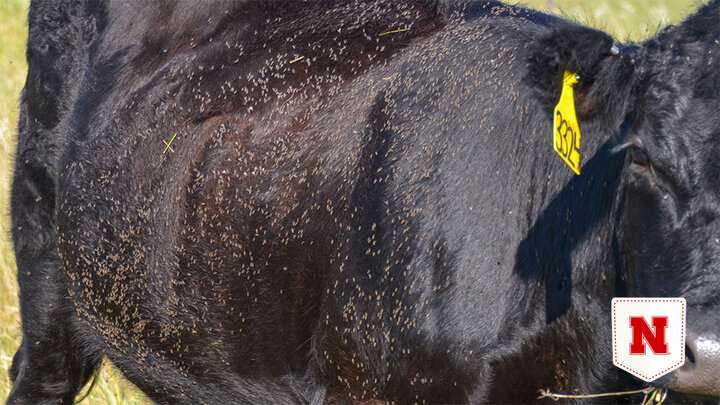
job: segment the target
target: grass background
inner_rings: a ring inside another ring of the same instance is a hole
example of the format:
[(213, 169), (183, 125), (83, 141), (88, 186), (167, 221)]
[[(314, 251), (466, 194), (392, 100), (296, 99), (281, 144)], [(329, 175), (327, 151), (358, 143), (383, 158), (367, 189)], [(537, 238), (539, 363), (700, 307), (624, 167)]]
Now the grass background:
[[(27, 37), (27, 12), (29, 0), (0, 0), (0, 401), (4, 401), (12, 388), (7, 372), (15, 352), (21, 341), (20, 323), (17, 296), (18, 287), (15, 278), (16, 269), (10, 236), (9, 199), (15, 144), (19, 94), (24, 82), (27, 68), (24, 55), (25, 44)], [(677, 23), (701, 4), (701, 0), (529, 0), (524, 3), (533, 8), (554, 12), (604, 30), (610, 33), (620, 40), (640, 40), (651, 35), (667, 23)], [(102, 369), (90, 394), (82, 403), (87, 404), (140, 404), (150, 402), (107, 363)]]

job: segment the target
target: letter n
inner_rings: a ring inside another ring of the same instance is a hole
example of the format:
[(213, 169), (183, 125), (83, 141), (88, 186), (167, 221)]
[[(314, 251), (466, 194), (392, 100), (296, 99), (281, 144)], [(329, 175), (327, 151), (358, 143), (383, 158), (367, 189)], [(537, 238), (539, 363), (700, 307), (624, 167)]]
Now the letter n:
[(643, 339), (650, 347), (654, 354), (669, 354), (668, 350), (668, 346), (665, 339), (665, 334), (668, 323), (668, 316), (652, 316), (652, 330), (643, 316), (638, 317), (630, 316), (630, 326), (632, 329), (632, 341), (630, 345), (630, 354), (645, 354), (645, 345)]

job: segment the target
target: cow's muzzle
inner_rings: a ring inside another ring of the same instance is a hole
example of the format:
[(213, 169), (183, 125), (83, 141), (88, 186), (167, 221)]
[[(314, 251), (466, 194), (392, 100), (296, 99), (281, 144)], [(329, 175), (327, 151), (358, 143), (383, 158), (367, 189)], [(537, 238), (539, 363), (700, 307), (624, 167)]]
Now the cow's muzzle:
[(689, 331), (686, 340), (686, 360), (684, 365), (674, 373), (674, 378), (672, 382), (672, 389), (680, 392), (703, 395), (715, 396), (720, 397), (720, 336), (713, 334), (707, 334), (699, 335)]

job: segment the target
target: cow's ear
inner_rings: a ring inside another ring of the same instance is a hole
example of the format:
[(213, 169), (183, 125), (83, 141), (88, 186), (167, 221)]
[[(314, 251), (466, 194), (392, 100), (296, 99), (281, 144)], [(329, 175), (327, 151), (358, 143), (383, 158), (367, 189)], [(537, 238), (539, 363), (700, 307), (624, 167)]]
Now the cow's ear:
[(531, 46), (531, 54), (528, 65), (528, 79), (538, 98), (546, 109), (551, 112), (560, 97), (563, 80), (563, 75), (566, 70), (577, 74), (579, 81), (574, 87), (576, 110), (579, 118), (587, 119), (603, 110), (604, 103), (610, 102), (607, 86), (607, 77), (602, 77), (610, 69), (607, 65), (613, 63), (612, 59), (617, 57), (618, 48), (614, 46), (612, 37), (600, 31), (568, 23), (554, 28), (551, 32), (538, 38)]

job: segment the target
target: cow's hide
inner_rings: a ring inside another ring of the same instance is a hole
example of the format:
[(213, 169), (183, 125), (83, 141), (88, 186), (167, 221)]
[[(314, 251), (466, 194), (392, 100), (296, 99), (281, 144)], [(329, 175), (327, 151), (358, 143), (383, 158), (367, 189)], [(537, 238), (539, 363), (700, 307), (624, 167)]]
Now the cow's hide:
[[(668, 27), (641, 44), (615, 45), (609, 35), (556, 17), (492, 1), (456, 2), (370, 0), (300, 2), (258, 1), (44, 1), (31, 2), (27, 82), (22, 95), (19, 141), (12, 195), (13, 237), (18, 267), (23, 339), (10, 371), (14, 386), (7, 403), (70, 403), (105, 356), (154, 401), (161, 403), (344, 403), (376, 400), (403, 403), (537, 402), (538, 389), (578, 394), (643, 388), (643, 383), (612, 367), (610, 301), (615, 296), (680, 296), (688, 299), (688, 364), (653, 384), (671, 390), (670, 401), (715, 403), (720, 392), (720, 326), (720, 33), (720, 2), (714, 0), (678, 26)], [(575, 175), (552, 149), (553, 115), (566, 70), (578, 75), (574, 100), (582, 133), (580, 175)], [(643, 394), (601, 399), (639, 402)]]

